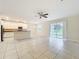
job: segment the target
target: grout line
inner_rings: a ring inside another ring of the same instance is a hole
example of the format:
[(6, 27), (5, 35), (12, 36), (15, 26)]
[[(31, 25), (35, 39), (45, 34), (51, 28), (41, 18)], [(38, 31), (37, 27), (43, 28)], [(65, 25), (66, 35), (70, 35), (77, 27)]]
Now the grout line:
[[(63, 48), (63, 54), (64, 52), (67, 56), (67, 54), (73, 57), (73, 58), (77, 58), (77, 57), (71, 54), (71, 52)], [(55, 59), (57, 55), (58, 55), (61, 54), (59, 52), (61, 52), (61, 51), (60, 49), (58, 53), (58, 54), (57, 53), (56, 56), (53, 58)]]
[(60, 54), (58, 53), (59, 54), (55, 53), (57, 54), (52, 58), (54, 59)]
[[(6, 47), (4, 54), (3, 59), (5, 59), (5, 58), (7, 51), (8, 44), (6, 43), (7, 44)], [(5, 42), (4, 41), (4, 43), (5, 43)]]
[(79, 42), (71, 40), (65, 40), (68, 41), (79, 45)]
[(20, 59), (17, 49), (16, 44), (14, 39), (14, 41), (15, 48), (17, 55), (18, 59)]
[(72, 54), (71, 53), (70, 51), (64, 48), (63, 48), (65, 53), (68, 54), (74, 58), (78, 58)]

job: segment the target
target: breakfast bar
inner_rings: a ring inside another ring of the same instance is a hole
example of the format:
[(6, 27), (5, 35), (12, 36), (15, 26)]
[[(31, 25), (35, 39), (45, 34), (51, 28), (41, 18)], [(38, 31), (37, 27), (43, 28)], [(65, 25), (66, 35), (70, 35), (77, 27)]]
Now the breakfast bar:
[(30, 39), (30, 31), (15, 31), (14, 34), (14, 39), (19, 40), (26, 39)]
[(11, 29), (5, 29), (4, 32), (4, 37), (13, 37), (15, 41), (16, 40), (20, 40), (25, 39), (30, 39), (31, 38), (30, 34), (32, 34), (30, 32), (32, 31), (27, 30), (23, 30)]

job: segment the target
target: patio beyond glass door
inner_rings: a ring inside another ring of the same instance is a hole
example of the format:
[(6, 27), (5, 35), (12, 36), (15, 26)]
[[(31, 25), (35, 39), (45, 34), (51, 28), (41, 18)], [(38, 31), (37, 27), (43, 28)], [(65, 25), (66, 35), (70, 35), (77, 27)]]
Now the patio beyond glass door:
[(60, 23), (55, 23), (50, 25), (50, 37), (54, 39), (63, 39), (64, 33), (64, 27), (63, 22), (58, 22)]

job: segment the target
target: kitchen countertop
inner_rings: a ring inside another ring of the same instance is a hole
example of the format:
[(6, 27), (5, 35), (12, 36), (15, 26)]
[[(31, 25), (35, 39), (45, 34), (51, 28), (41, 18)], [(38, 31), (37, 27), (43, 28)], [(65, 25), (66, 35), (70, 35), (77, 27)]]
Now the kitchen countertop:
[(23, 30), (21, 31), (17, 29), (4, 29), (4, 32), (28, 32), (30, 30)]

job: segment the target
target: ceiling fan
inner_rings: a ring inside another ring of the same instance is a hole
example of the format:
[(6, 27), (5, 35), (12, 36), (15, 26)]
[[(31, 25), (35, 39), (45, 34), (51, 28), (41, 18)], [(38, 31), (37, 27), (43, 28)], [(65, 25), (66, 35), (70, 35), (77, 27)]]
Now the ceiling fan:
[(43, 18), (48, 18), (48, 13), (40, 12), (36, 13), (40, 16), (40, 20), (43, 16)]

